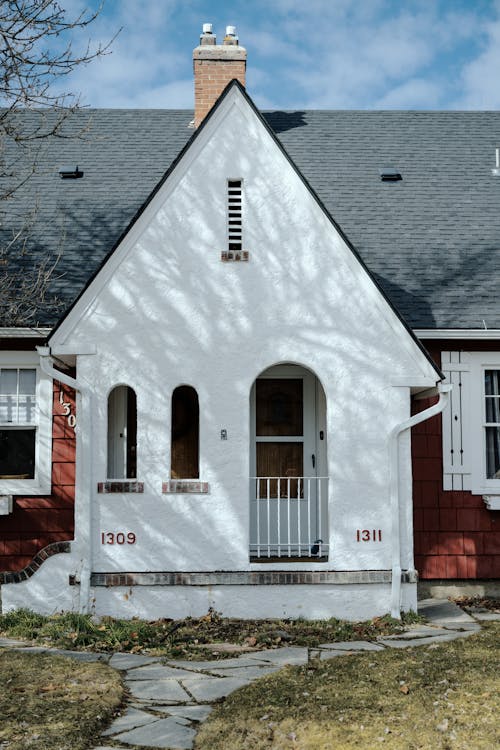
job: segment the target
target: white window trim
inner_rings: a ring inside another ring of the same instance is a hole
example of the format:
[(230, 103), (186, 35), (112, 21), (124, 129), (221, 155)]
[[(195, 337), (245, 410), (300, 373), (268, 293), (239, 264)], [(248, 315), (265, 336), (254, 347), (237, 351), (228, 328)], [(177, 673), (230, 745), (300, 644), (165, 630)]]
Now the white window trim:
[(9, 367), (28, 368), (36, 370), (36, 393), (35, 428), (36, 435), (35, 444), (35, 479), (0, 480), (0, 495), (43, 495), (50, 494), (51, 490), (52, 429), (52, 413), (53, 395), (52, 378), (48, 377), (41, 369), (39, 363), (39, 355), (35, 352), (12, 351), (0, 353), (0, 363), (2, 367)]
[(488, 369), (500, 369), (500, 351), (469, 353), (471, 373), (470, 386), (471, 392), (470, 427), (472, 439), (470, 443), (471, 455), (471, 474), (472, 490), (473, 494), (494, 495), (500, 495), (500, 479), (487, 479), (486, 474), (486, 460), (484, 423), (485, 419), (484, 371)]

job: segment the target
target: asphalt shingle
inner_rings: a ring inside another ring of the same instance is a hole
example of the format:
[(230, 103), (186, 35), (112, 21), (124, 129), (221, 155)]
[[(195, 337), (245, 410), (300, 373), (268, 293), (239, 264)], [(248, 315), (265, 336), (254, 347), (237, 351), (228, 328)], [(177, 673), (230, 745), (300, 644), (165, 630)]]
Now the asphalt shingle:
[[(497, 291), (500, 267), (500, 178), (491, 175), (500, 134), (500, 112), (293, 111), (264, 113), (265, 118), (290, 156), (327, 209), (346, 234), (383, 290), (412, 328), (500, 328), (500, 308)], [(71, 116), (65, 126), (69, 138), (48, 138), (36, 144), (37, 171), (9, 202), (0, 205), (3, 238), (9, 240), (29, 216), (24, 233), (27, 251), (20, 262), (30, 266), (46, 255), (53, 259), (60, 255), (50, 290), (69, 306), (105, 257), (193, 133), (189, 126), (193, 112), (176, 110), (83, 110)], [(33, 144), (26, 150), (6, 143), (5, 159), (29, 165), (33, 160)], [(62, 313), (47, 305), (37, 313), (38, 325), (54, 325)], [(58, 174), (59, 166), (77, 164), (84, 171), (84, 179), (62, 180)], [(397, 167), (404, 179), (397, 182), (383, 182), (378, 171), (385, 166)], [(35, 113), (24, 113), (26, 123), (42, 115)]]

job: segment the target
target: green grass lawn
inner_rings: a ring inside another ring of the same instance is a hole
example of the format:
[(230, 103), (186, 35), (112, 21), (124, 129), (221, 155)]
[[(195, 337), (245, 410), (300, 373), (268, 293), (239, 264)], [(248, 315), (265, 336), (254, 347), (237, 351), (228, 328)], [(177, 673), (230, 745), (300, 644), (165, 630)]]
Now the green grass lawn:
[(196, 750), (341, 750), (349, 748), (371, 749), (381, 747), (402, 750), (492, 750), (500, 747), (499, 623), (487, 623), (478, 635), (438, 645), (363, 653), (315, 663), (306, 667), (288, 667), (276, 674), (262, 679), (233, 694), (213, 712), (201, 729), (195, 743)]
[(67, 658), (46, 654), (23, 653), (5, 650), (0, 652), (0, 749), (8, 750), (86, 750), (99, 744), (99, 733), (107, 726), (123, 698), (123, 691), (120, 677), (116, 671), (102, 664), (90, 663), (83, 664)]

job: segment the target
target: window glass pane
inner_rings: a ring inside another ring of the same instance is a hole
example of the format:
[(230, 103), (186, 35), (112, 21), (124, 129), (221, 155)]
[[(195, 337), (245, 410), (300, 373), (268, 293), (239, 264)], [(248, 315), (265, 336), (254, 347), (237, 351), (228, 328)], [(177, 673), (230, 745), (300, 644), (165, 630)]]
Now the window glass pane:
[(486, 397), (486, 422), (491, 423), (500, 423), (500, 397)]
[(19, 394), (35, 394), (36, 388), (36, 369), (21, 369), (19, 372)]
[(256, 436), (301, 436), (303, 432), (303, 379), (271, 379), (263, 378), (256, 381)]
[(36, 404), (35, 397), (30, 395), (25, 396), (19, 396), (19, 403), (18, 418), (16, 421), (20, 423), (35, 423), (35, 408)]
[(485, 370), (485, 395), (500, 395), (500, 370)]
[(5, 424), (13, 423), (17, 422), (17, 399), (13, 396), (4, 395), (0, 395), (0, 423)]
[(35, 468), (35, 429), (0, 429), (0, 479), (33, 479)]
[(9, 394), (13, 395), (17, 394), (17, 369), (2, 369), (0, 372), (0, 394)]
[(173, 391), (172, 400), (171, 456), (171, 478), (176, 479), (199, 479), (199, 410), (198, 397), (195, 389), (189, 386), (180, 386)]
[(487, 479), (496, 479), (500, 478), (500, 427), (486, 427), (486, 457)]

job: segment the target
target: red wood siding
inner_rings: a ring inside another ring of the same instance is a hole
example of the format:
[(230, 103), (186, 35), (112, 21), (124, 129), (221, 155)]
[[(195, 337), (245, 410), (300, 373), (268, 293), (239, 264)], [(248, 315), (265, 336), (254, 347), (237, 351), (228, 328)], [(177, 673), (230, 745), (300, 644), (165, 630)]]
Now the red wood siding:
[[(500, 577), (500, 512), (488, 510), (482, 498), (467, 491), (443, 491), (441, 416), (437, 416), (415, 427), (412, 432), (415, 565), (421, 579), (483, 579)], [(427, 347), (436, 362), (440, 365), (440, 351), (453, 350), (491, 349), (491, 346), (471, 346), (470, 342), (433, 342)], [(437, 399), (423, 401), (414, 401), (414, 412), (422, 411)]]
[(14, 497), (14, 510), (12, 514), (0, 517), (0, 572), (19, 571), (28, 566), (37, 553), (52, 542), (67, 541), (73, 539), (74, 523), (75, 474), (75, 430), (68, 425), (68, 420), (60, 401), (60, 389), (62, 388), (64, 402), (70, 404), (72, 414), (76, 415), (75, 394), (71, 389), (54, 382), (53, 411), (52, 470), (52, 490), (49, 496)]

